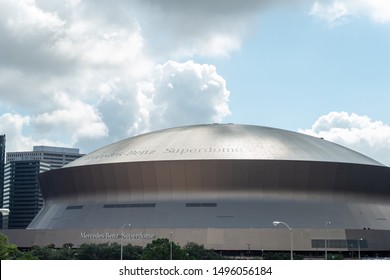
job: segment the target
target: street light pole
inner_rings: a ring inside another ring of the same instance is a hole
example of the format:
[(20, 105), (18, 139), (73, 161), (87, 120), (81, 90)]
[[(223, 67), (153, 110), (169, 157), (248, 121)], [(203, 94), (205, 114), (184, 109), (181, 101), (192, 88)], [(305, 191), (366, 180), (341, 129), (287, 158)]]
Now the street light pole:
[(120, 256), (120, 260), (123, 260), (123, 229), (127, 226), (131, 227), (131, 224), (123, 224), (123, 226), (121, 228), (122, 233), (121, 234), (121, 247)]
[(250, 249), (251, 244), (249, 243), (247, 244), (248, 248), (248, 254), (249, 254), (252, 252), (250, 251), (251, 247)]
[(357, 242), (358, 240), (358, 259), (361, 260), (360, 247), (360, 241), (364, 239), (361, 238), (358, 238)]
[(331, 224), (331, 223), (330, 221), (326, 221), (325, 224), (325, 260), (327, 260), (327, 242), (328, 244), (327, 235), (327, 226)]
[(273, 225), (275, 226), (279, 226), (277, 225), (282, 224), (288, 228), (290, 232), (290, 259), (293, 260), (293, 240), (292, 229), (287, 223), (280, 221), (273, 221)]
[(172, 238), (173, 232), (170, 232), (170, 260), (172, 260)]

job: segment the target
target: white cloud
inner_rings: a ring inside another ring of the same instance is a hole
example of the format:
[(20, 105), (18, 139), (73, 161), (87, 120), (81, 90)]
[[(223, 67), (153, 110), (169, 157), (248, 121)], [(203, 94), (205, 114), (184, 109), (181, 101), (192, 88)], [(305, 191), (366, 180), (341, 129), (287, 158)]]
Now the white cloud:
[(190, 61), (184, 63), (180, 63), (173, 61), (169, 61), (156, 67), (156, 72), (154, 78), (151, 82), (142, 84), (139, 96), (139, 102), (145, 106), (140, 106), (146, 121), (152, 129), (177, 125), (181, 125), (197, 123), (205, 123), (220, 122), (222, 119), (230, 114), (228, 103), (230, 93), (227, 89), (225, 80), (217, 73), (214, 66), (205, 64), (201, 65)]
[(386, 23), (390, 21), (390, 2), (387, 0), (364, 0), (366, 1), (361, 0), (361, 9), (367, 9), (369, 14), (370, 18), (376, 22), (381, 23)]
[[(212, 56), (227, 56), (231, 50), (239, 49), (243, 33), (255, 13), (255, 8), (261, 6), (255, 1), (249, 1), (244, 5), (229, 1), (222, 3), (203, 1), (190, 4), (190, 9), (180, 1), (168, 1), (163, 5), (158, 1), (119, 1), (114, 5), (105, 1), (50, 1), (46, 0), (10, 1), (0, 1), (0, 115), (2, 122), (0, 133), (7, 134), (8, 150), (25, 148), (29, 145), (37, 144), (58, 143), (62, 145), (79, 147), (85, 152), (140, 132), (188, 123), (220, 121), (229, 114), (228, 101), (229, 92), (223, 79), (212, 65), (201, 65), (191, 61), (181, 63), (170, 61), (171, 55), (177, 59), (186, 59), (195, 55)], [(196, 23), (188, 25), (188, 16), (193, 16)], [(234, 21), (230, 21), (237, 11), (241, 15)], [(204, 14), (214, 3), (213, 13)]]
[[(173, 126), (194, 123), (221, 122), (229, 113), (229, 91), (224, 80), (213, 65), (199, 64), (191, 60), (196, 56), (228, 56), (231, 51), (238, 50), (252, 23), (261, 11), (278, 3), (286, 4), (301, 3), (303, 0), (289, 1), (285, 0), (269, 1), (248, 0), (243, 2), (233, 0), (189, 1), (119, 0), (115, 4), (101, 0), (70, 1), (28, 0), (5, 0), (0, 2), (0, 117), (2, 121), (0, 132), (7, 134), (8, 149), (18, 149), (33, 144), (57, 143), (68, 146), (78, 146), (85, 152), (137, 133)], [(386, 19), (386, 13), (383, 9), (385, 2), (374, 2), (369, 6), (378, 21)], [(336, 7), (335, 20), (352, 11), (350, 1), (337, 0), (345, 6)], [(345, 7), (346, 13), (339, 7)]]
[(326, 21), (331, 25), (336, 25), (334, 24), (340, 23), (341, 20), (344, 19), (351, 14), (351, 12), (343, 2), (339, 1), (335, 1), (332, 3), (328, 4), (324, 4), (319, 2), (315, 2), (312, 7), (309, 14), (313, 16), (315, 16)]
[(317, 1), (313, 4), (309, 14), (320, 18), (326, 21), (331, 25), (342, 23), (349, 17), (353, 17), (366, 16), (370, 18), (373, 22), (380, 23), (386, 23), (390, 22), (390, 1), (384, 0), (343, 0), (323, 1), (319, 0), (321, 1)]
[(52, 66), (52, 56), (48, 56), (45, 50), (56, 37), (60, 35), (62, 29), (64, 28), (65, 22), (54, 13), (43, 11), (36, 6), (35, 1), (31, 0), (24, 1), (24, 0), (5, 0), (0, 2), (0, 33), (1, 37), (0, 44), (0, 59), (1, 63), (0, 68), (6, 67), (13, 68), (23, 67), (25, 71), (40, 68), (44, 68), (48, 66)]
[(0, 116), (0, 130), (2, 133), (6, 133), (6, 144), (7, 150), (12, 151), (24, 151), (31, 150), (32, 146), (37, 145), (45, 145), (60, 146), (64, 146), (64, 143), (57, 141), (52, 141), (45, 138), (35, 138), (31, 136), (25, 136), (25, 134), (30, 134), (24, 130), (28, 130), (29, 125), (31, 120), (29, 116), (24, 116), (17, 114), (6, 113)]
[[(141, 15), (138, 19), (148, 42), (152, 52), (159, 56), (164, 55), (169, 56), (173, 58), (183, 56), (190, 57), (195, 54), (206, 56), (225, 56), (230, 52), (239, 48), (241, 40), (243, 39), (251, 27), (251, 23), (255, 20), (261, 10), (269, 6), (279, 2), (290, 2), (285, 0), (268, 1), (248, 0), (244, 1), (226, 0), (215, 0), (211, 1), (205, 0), (192, 1), (170, 0), (166, 1), (144, 0), (139, 0), (137, 6)], [(171, 47), (173, 41), (176, 47)], [(156, 33), (156, 26), (160, 27)]]
[[(36, 115), (31, 118), (31, 126), (36, 130), (36, 134), (43, 136), (56, 135), (56, 137), (67, 138), (67, 137), (71, 139), (71, 144), (74, 145), (82, 138), (93, 139), (108, 136), (108, 129), (95, 109), (90, 105), (77, 100), (72, 100), (63, 92), (54, 93), (52, 104), (56, 104), (56, 109), (52, 111)], [(72, 135), (67, 135), (70, 131)]]
[[(14, 36), (18, 36), (19, 39), (24, 39), (23, 37), (21, 38), (20, 35), (25, 36), (36, 36), (36, 32), (41, 33), (54, 32), (64, 25), (64, 21), (61, 20), (55, 13), (47, 12), (42, 10), (37, 7), (34, 0), (3, 0), (1, 6), (2, 16), (3, 14), (2, 20), (5, 24), (5, 28), (9, 29), (13, 34)], [(12, 14), (12, 18), (6, 15), (10, 12)]]
[(230, 114), (228, 103), (229, 92), (226, 87), (226, 82), (216, 71), (213, 65), (199, 64), (189, 61), (182, 63), (169, 61), (163, 64), (156, 65), (150, 79), (141, 80), (133, 87), (124, 85), (119, 79), (100, 85), (101, 94), (102, 98), (98, 106), (103, 118), (109, 125), (110, 132), (114, 135), (117, 140), (136, 134), (152, 130), (187, 124), (220, 122), (225, 117)]
[(362, 153), (390, 166), (390, 126), (380, 121), (373, 120), (367, 116), (358, 115), (354, 113), (350, 114), (345, 112), (331, 112), (326, 115), (321, 116), (318, 120), (316, 120), (310, 129), (300, 129), (299, 132), (311, 135), (317, 137), (321, 137), (325, 139), (345, 146)]
[(241, 41), (238, 37), (231, 36), (228, 34), (215, 34), (217, 35), (212, 35), (206, 40), (200, 40), (194, 44), (192, 49), (188, 48), (188, 47), (177, 51), (177, 55), (179, 54), (183, 56), (192, 56), (196, 54), (203, 56), (223, 56), (227, 57), (233, 51), (240, 49), (241, 45)]

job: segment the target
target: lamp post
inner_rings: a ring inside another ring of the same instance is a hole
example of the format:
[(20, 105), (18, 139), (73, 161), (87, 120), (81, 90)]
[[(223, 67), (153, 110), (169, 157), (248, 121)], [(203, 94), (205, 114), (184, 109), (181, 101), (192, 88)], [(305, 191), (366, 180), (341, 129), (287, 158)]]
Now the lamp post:
[(360, 260), (361, 259), (360, 248), (360, 241), (364, 240), (362, 238), (358, 238), (357, 242), (358, 244), (357, 243), (358, 247), (358, 259)]
[(247, 244), (248, 248), (248, 254), (252, 253), (251, 252), (250, 249), (251, 251), (251, 244), (249, 243)]
[(354, 245), (351, 241), (351, 245), (350, 243), (349, 246), (351, 249), (351, 259), (354, 259), (354, 252), (353, 247), (354, 249)]
[(173, 232), (170, 232), (170, 260), (172, 260), (172, 238)]
[(121, 247), (120, 256), (120, 260), (123, 260), (123, 229), (127, 226), (131, 227), (131, 224), (123, 224), (123, 226), (121, 228), (122, 233), (121, 238)]
[(327, 226), (331, 224), (331, 222), (330, 221), (326, 221), (325, 224), (324, 229), (325, 227), (325, 240), (324, 238), (325, 242), (325, 260), (327, 260), (327, 242), (328, 244), (327, 235)]
[(273, 225), (275, 226), (279, 226), (277, 225), (282, 224), (288, 228), (290, 232), (290, 257), (292, 261), (293, 259), (293, 242), (292, 229), (287, 223), (280, 221), (273, 221)]

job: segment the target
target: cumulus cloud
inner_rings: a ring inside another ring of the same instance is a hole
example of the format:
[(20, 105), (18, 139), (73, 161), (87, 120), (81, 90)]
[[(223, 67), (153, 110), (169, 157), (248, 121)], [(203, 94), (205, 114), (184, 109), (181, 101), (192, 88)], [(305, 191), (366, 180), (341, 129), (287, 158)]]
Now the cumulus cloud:
[(390, 166), (390, 126), (380, 121), (373, 120), (367, 116), (363, 116), (352, 113), (350, 114), (346, 112), (332, 112), (322, 116), (316, 120), (310, 129), (300, 129), (299, 132), (311, 135), (317, 137), (321, 137), (328, 140), (350, 148), (373, 158), (385, 164)]
[[(8, 150), (30, 149), (33, 144), (54, 144), (80, 147), (84, 153), (113, 141), (143, 132), (184, 124), (220, 122), (229, 114), (229, 92), (224, 79), (213, 65), (197, 63), (194, 59), (199, 56), (208, 57), (228, 56), (231, 52), (240, 48), (243, 39), (251, 29), (252, 23), (260, 12), (277, 4), (290, 5), (301, 4), (303, 0), (290, 1), (284, 0), (250, 0), (242, 2), (233, 0), (195, 1), (120, 0), (113, 3), (101, 0), (67, 1), (35, 0), (2, 0), (0, 4), (0, 133), (7, 134)], [(379, 14), (385, 3), (372, 1), (371, 11), (378, 11), (375, 20), (386, 21), (386, 12)], [(338, 0), (346, 10), (337, 14), (332, 21), (351, 13), (352, 1)], [(318, 6), (312, 14), (316, 15), (325, 11), (327, 6)]]
[[(291, 1), (281, 0), (248, 0), (244, 1), (228, 0), (215, 0), (211, 1), (205, 0), (192, 1), (170, 0), (166, 1), (146, 0), (138, 0), (139, 14), (148, 16), (138, 18), (140, 23), (153, 51), (173, 57), (184, 56), (191, 56), (195, 54), (199, 54), (205, 56), (226, 56), (232, 51), (240, 48), (241, 41), (250, 29), (251, 24), (256, 18), (261, 10), (279, 3), (290, 4), (296, 2), (300, 2), (300, 0)], [(176, 47), (172, 49), (172, 42), (175, 42)], [(159, 26), (159, 30), (156, 34), (156, 26)], [(152, 47), (157, 45), (157, 49)]]
[(233, 1), (198, 1), (192, 2), (170, 1), (119, 1), (114, 4), (103, 1), (91, 1), (5, 0), (0, 3), (0, 90), (0, 133), (7, 134), (8, 150), (30, 149), (33, 144), (48, 144), (79, 147), (85, 152), (119, 139), (150, 130), (191, 123), (221, 121), (230, 113), (228, 105), (229, 92), (223, 79), (213, 65), (199, 64), (191, 60), (180, 63), (169, 59), (187, 60), (191, 56), (224, 56), (239, 48), (244, 34), (255, 14), (255, 10), (264, 6), (267, 1), (249, 1), (244, 4)]
[(373, 21), (377, 23), (388, 23), (390, 20), (390, 2), (386, 0), (334, 0), (330, 1), (315, 1), (310, 11), (310, 15), (315, 16), (321, 19), (327, 21), (331, 25), (336, 25), (345, 22), (349, 18), (357, 17), (362, 16), (367, 16)]
[[(98, 108), (106, 122), (111, 124), (109, 130), (120, 139), (127, 136), (175, 125), (183, 125), (197, 123), (204, 123), (219, 122), (230, 113), (228, 103), (229, 92), (226, 87), (226, 82), (217, 72), (215, 66), (204, 64), (198, 64), (192, 61), (181, 63), (173, 61), (169, 61), (163, 64), (157, 64), (150, 78), (140, 81), (133, 87), (125, 87), (120, 79), (101, 85), (102, 98), (99, 104)], [(124, 87), (131, 90), (129, 94), (123, 90)]]
[(334, 3), (324, 4), (319, 2), (315, 2), (312, 7), (310, 11), (310, 15), (318, 17), (323, 20), (327, 21), (330, 25), (335, 25), (340, 23), (345, 20), (347, 16), (348, 16), (352, 13), (351, 12), (343, 2), (337, 1), (332, 2)]
[(230, 113), (228, 106), (228, 100), (230, 92), (226, 88), (226, 81), (219, 75), (218, 75), (214, 66), (205, 64), (197, 64), (192, 61), (188, 61), (184, 63), (180, 63), (172, 61), (169, 61), (156, 67), (156, 72), (153, 79), (150, 83), (143, 84), (141, 90), (144, 103), (143, 109), (147, 112), (146, 116), (151, 128), (165, 127), (170, 124), (174, 123), (181, 125), (196, 123), (206, 123), (219, 122)]
[(17, 114), (6, 113), (0, 116), (0, 130), (2, 133), (6, 133), (6, 145), (7, 149), (11, 151), (30, 150), (35, 145), (64, 146), (64, 143), (60, 141), (54, 141), (44, 138), (28, 136), (24, 136), (27, 134), (32, 134), (28, 131), (31, 119), (29, 116), (24, 116)]
[[(56, 137), (65, 138), (71, 136), (71, 143), (77, 143), (80, 138), (92, 139), (107, 136), (108, 130), (106, 126), (103, 122), (97, 110), (90, 105), (77, 100), (71, 100), (65, 93), (59, 92), (54, 94), (52, 99), (52, 104), (56, 104), (56, 108), (52, 111), (36, 115), (31, 118), (31, 124), (36, 131), (36, 133), (42, 136), (50, 136), (46, 134), (55, 134)], [(68, 136), (63, 132), (68, 134), (71, 130), (72, 134)]]
[(46, 12), (38, 8), (33, 0), (17, 0), (13, 1), (9, 0), (5, 0), (0, 3), (0, 31), (1, 35), (0, 46), (1, 50), (0, 54), (1, 68), (7, 67), (13, 69), (23, 68), (23, 71), (33, 71), (38, 68), (41, 71), (49, 69), (55, 69), (53, 63), (53, 56), (50, 56), (45, 49), (49, 46), (51, 41), (58, 35), (66, 23), (54, 13)]

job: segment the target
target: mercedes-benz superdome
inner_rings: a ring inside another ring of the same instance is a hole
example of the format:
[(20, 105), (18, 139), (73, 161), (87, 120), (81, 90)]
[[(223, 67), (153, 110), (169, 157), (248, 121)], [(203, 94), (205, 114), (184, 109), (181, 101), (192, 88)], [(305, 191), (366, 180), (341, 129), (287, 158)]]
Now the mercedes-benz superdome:
[(119, 229), (128, 223), (135, 232), (152, 232), (158, 237), (174, 232), (177, 242), (199, 242), (210, 248), (233, 250), (252, 244), (252, 249), (288, 249), (289, 243), (285, 235), (287, 228), (273, 226), (273, 221), (282, 221), (294, 229), (294, 246), (303, 250), (313, 250), (324, 245), (324, 239), (334, 240), (327, 246), (348, 250), (348, 240), (363, 240), (362, 248), (390, 250), (389, 234), (390, 230), (390, 168), (362, 154), (322, 139), (294, 132), (268, 127), (231, 124), (211, 124), (179, 127), (157, 131), (129, 138), (94, 151), (57, 170), (48, 171), (40, 175), (40, 182), (45, 201), (44, 207), (30, 225), (28, 229), (46, 229), (92, 231), (96, 229)]

